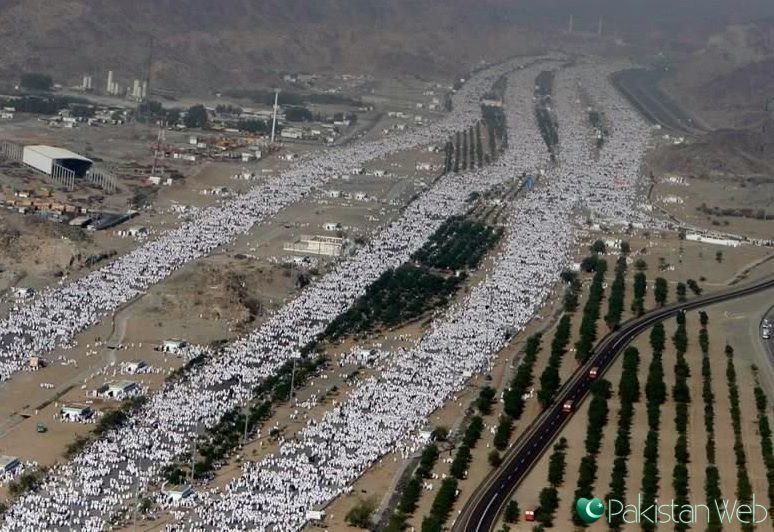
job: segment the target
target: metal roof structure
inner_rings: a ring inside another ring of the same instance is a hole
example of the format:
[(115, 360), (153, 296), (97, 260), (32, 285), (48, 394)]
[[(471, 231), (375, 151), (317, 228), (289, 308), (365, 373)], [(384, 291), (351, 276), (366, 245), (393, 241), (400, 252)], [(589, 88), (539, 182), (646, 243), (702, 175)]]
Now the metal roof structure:
[(66, 159), (72, 159), (90, 163), (93, 163), (93, 161), (79, 154), (63, 148), (44, 145), (30, 145), (23, 148), (37, 153), (41, 155), (55, 160)]

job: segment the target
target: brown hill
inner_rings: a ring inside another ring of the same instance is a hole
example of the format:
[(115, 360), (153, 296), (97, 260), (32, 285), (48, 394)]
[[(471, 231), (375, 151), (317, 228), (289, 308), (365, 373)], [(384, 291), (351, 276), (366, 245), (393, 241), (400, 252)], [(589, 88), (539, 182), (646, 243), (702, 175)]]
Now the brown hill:
[[(444, 76), (465, 72), (484, 58), (491, 61), (558, 43), (556, 33), (566, 28), (569, 15), (574, 14), (577, 31), (595, 31), (598, 17), (604, 14), (606, 32), (630, 40), (663, 42), (665, 35), (684, 36), (721, 27), (726, 22), (774, 10), (771, 0), (692, 0), (676, 3), (672, 0), (586, 0), (582, 3), (572, 0), (54, 0), (0, 0), (0, 72), (8, 79), (18, 80), (20, 71), (47, 71), (65, 83), (76, 83), (86, 71), (102, 77), (109, 67), (128, 78), (142, 76), (147, 60), (150, 36), (156, 38), (153, 73), (158, 85), (203, 90), (241, 85), (274, 78), (278, 73), (300, 71), (321, 72), (328, 71)], [(695, 17), (697, 4), (701, 6), (701, 17)]]

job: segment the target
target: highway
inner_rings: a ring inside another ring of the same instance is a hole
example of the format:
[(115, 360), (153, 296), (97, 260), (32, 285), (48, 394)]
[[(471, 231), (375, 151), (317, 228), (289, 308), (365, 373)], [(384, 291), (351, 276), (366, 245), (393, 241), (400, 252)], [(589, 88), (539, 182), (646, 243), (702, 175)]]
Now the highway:
[(599, 367), (599, 376), (603, 375), (616, 358), (633, 339), (654, 325), (681, 312), (695, 309), (774, 288), (774, 275), (753, 282), (720, 291), (683, 302), (661, 307), (624, 323), (616, 330), (605, 336), (595, 348), (589, 360), (575, 371), (571, 378), (563, 385), (557, 395), (557, 400), (529, 425), (521, 436), (507, 451), (501, 466), (491, 471), (464, 506), (452, 529), (457, 532), (487, 532), (493, 529), (500, 515), (515, 489), (552, 443), (572, 414), (562, 413), (562, 404), (569, 399), (574, 402), (574, 412), (587, 395), (593, 380), (588, 377), (588, 371), (593, 367)]
[(618, 72), (611, 77), (612, 83), (632, 104), (647, 120), (674, 132), (693, 136), (707, 131), (697, 121), (682, 109), (658, 87), (658, 82), (662, 73), (656, 70), (642, 69), (632, 69)]

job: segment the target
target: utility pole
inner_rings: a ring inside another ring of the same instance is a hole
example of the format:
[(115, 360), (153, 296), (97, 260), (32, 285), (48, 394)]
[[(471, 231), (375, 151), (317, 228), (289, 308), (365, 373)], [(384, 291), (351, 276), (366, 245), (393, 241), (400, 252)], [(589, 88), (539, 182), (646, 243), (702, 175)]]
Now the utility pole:
[(289, 396), (288, 401), (291, 402), (293, 395), (294, 382), (294, 378), (296, 366), (296, 357), (294, 356), (292, 360), (293, 364), (292, 365), (291, 382)]
[(274, 144), (275, 140), (276, 124), (277, 120), (278, 102), (278, 95), (279, 91), (277, 90), (275, 93), (275, 100), (273, 110), (272, 128), (271, 133), (271, 143)]
[(193, 486), (194, 480), (195, 466), (196, 448), (196, 438), (194, 438), (192, 445), (193, 445), (191, 461), (191, 473), (190, 482), (191, 486)]

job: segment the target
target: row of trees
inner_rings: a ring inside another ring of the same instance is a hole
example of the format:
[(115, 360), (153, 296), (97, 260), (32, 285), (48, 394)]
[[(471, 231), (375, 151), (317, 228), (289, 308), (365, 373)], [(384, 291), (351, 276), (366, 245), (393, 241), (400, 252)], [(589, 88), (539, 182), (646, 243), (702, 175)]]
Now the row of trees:
[(504, 135), (505, 121), (504, 115), (500, 109), (499, 114), (490, 107), (481, 107), (486, 121), (483, 122), (486, 126), (489, 146), (489, 153), (485, 153), (483, 143), (482, 127), (482, 121), (478, 121), (467, 129), (455, 133), (454, 137), (446, 142), (444, 149), (445, 156), (444, 161), (444, 173), (456, 173), (470, 169), (481, 168), (495, 159), (498, 152), (498, 139)]
[(430, 514), (423, 519), (421, 527), (422, 532), (441, 532), (448, 518), (457, 495), (458, 480), (464, 479), (471, 457), (471, 450), (481, 437), (484, 428), (483, 419), (479, 416), (474, 416), (467, 427), (460, 445), (450, 467), (451, 476), (443, 480), (432, 504)]
[(604, 318), (606, 323), (611, 330), (617, 329), (620, 323), (624, 308), (626, 269), (627, 271), (626, 257), (622, 255), (617, 261), (615, 269), (615, 277), (611, 286), (610, 295), (608, 299), (608, 311)]
[(71, 108), (75, 106), (87, 106), (91, 103), (86, 99), (75, 97), (55, 95), (43, 95), (39, 96), (23, 96), (19, 98), (0, 98), (0, 107), (13, 107), (17, 112), (22, 113), (40, 114), (53, 115), (64, 109)]
[[(638, 377), (638, 371), (640, 359), (638, 349), (629, 346), (623, 354), (623, 368), (619, 384), (619, 394), (620, 404), (617, 433), (614, 448), (615, 457), (611, 475), (610, 490), (605, 500), (615, 499), (624, 502), (626, 494), (626, 479), (628, 475), (628, 469), (627, 462), (631, 453), (631, 429), (634, 412), (634, 404), (639, 401), (640, 393), (640, 387)], [(611, 517), (610, 525), (612, 529), (619, 530), (623, 524), (623, 518), (620, 514)]]
[(774, 501), (774, 445), (772, 439), (772, 431), (768, 415), (767, 416), (768, 401), (765, 393), (757, 381), (757, 374), (756, 376), (756, 385), (754, 389), (756, 408), (758, 415), (757, 420), (759, 437), (760, 437), (763, 461), (766, 468), (766, 474), (768, 482), (768, 496), (770, 501)]
[[(675, 377), (675, 384), (672, 391), (673, 398), (675, 402), (675, 427), (677, 435), (675, 446), (675, 453), (676, 463), (673, 469), (673, 487), (675, 496), (674, 501), (680, 507), (690, 504), (688, 500), (689, 488), (689, 476), (688, 465), (690, 458), (688, 447), (687, 433), (689, 416), (690, 390), (687, 382), (690, 375), (690, 370), (685, 355), (687, 348), (686, 315), (680, 312), (677, 316), (677, 329), (672, 339), (676, 352), (676, 362), (674, 367)], [(686, 530), (688, 525), (682, 522), (677, 522), (674, 529), (679, 532)]]
[(644, 303), (644, 299), (647, 292), (647, 281), (646, 274), (640, 270), (639, 272), (635, 273), (633, 283), (633, 298), (631, 306), (631, 310), (638, 316), (642, 316), (645, 312)]
[(108, 432), (119, 428), (125, 424), (131, 416), (146, 404), (148, 399), (145, 395), (139, 395), (124, 400), (118, 408), (106, 411), (97, 421), (92, 431), (84, 435), (77, 435), (73, 441), (66, 446), (64, 454), (64, 458), (71, 459), (78, 454), (90, 443), (94, 440), (103, 436)]
[(483, 431), (483, 418), (480, 416), (474, 416), (471, 420), (463, 436), (462, 442), (458, 447), (453, 460), (450, 466), (450, 474), (454, 477), (460, 480), (465, 478), (468, 466), (472, 458), (471, 449), (473, 449), (480, 438)]
[(581, 287), (581, 282), (578, 273), (570, 270), (566, 270), (561, 273), (561, 278), (566, 284), (563, 299), (563, 308), (565, 312), (572, 313), (577, 310)]
[(409, 264), (405, 264), (397, 268), (386, 271), (366, 289), (366, 293), (355, 301), (351, 307), (331, 321), (324, 331), (322, 338), (331, 341), (350, 335), (373, 331), (380, 327), (391, 327), (414, 319), (435, 308), (444, 306), (451, 295), (455, 293), (466, 278), (466, 275), (445, 277), (429, 271), (425, 268)]
[[(715, 414), (715, 395), (712, 389), (712, 371), (709, 353), (709, 339), (707, 327), (708, 319), (707, 313), (703, 311), (699, 313), (701, 327), (699, 333), (699, 345), (702, 352), (702, 394), (704, 405), (704, 414), (706, 438), (705, 450), (707, 463), (705, 467), (705, 495), (708, 505), (721, 500), (722, 494), (720, 487), (720, 480), (719, 471), (716, 465)], [(707, 528), (708, 532), (719, 532), (722, 528), (718, 515), (711, 513)]]
[(418, 466), (411, 478), (403, 488), (399, 500), (397, 507), (390, 517), (384, 532), (399, 532), (405, 528), (407, 519), (416, 509), (417, 505), (422, 493), (424, 481), (429, 478), (439, 456), (439, 451), (436, 443), (431, 443), (425, 447), (420, 458)]
[(655, 279), (654, 292), (654, 297), (656, 302), (659, 306), (663, 306), (666, 304), (668, 297), (668, 282), (663, 277), (659, 277)]
[[(313, 358), (305, 357), (295, 362), (295, 369), (292, 361), (288, 361), (274, 374), (265, 378), (261, 383), (253, 389), (253, 397), (245, 411), (237, 408), (227, 411), (216, 425), (206, 430), (197, 440), (193, 474), (193, 478), (207, 478), (226, 458), (230, 456), (243, 440), (251, 435), (271, 417), (273, 407), (289, 400), (291, 396), (291, 386), (302, 386), (312, 377), (320, 372), (328, 361), (323, 355)], [(162, 472), (164, 479), (174, 484), (178, 484), (191, 474), (189, 465), (193, 459), (190, 453), (184, 453), (177, 462), (166, 466)]]
[(601, 305), (604, 294), (604, 289), (603, 287), (607, 263), (602, 259), (597, 258), (594, 262), (594, 275), (590, 286), (588, 299), (584, 308), (580, 328), (579, 339), (576, 343), (576, 359), (580, 362), (585, 362), (588, 358), (593, 348), (594, 343), (597, 337), (597, 321), (600, 317)]
[(448, 477), (442, 481), (435, 498), (432, 504), (430, 514), (424, 518), (421, 527), (422, 532), (442, 532), (444, 525), (450, 514), (452, 507), (456, 499), (458, 480), (454, 477)]
[(420, 265), (429, 268), (450, 271), (476, 268), (481, 262), (486, 254), (493, 248), (503, 235), (503, 229), (466, 219), (461, 216), (453, 216), (446, 220), (429, 238), (426, 244), (412, 255), (411, 259)]
[(516, 420), (520, 418), (523, 413), (525, 404), (523, 397), (528, 391), (533, 381), (533, 370), (537, 359), (537, 355), (540, 349), (542, 337), (541, 333), (536, 333), (527, 339), (522, 359), (511, 382), (509, 387), (504, 392), (504, 412)]
[(558, 488), (563, 484), (566, 467), (566, 450), (568, 446), (566, 438), (562, 437), (553, 447), (553, 452), (549, 459), (549, 465), (548, 476), (549, 486), (543, 488), (539, 494), (539, 508), (535, 516), (535, 520), (545, 527), (552, 527), (555, 514), (559, 506), (560, 500), (558, 493)]
[(559, 370), (570, 339), (571, 329), (571, 319), (569, 315), (565, 313), (559, 321), (557, 325), (555, 334), (551, 346), (551, 350), (546, 367), (540, 377), (540, 388), (537, 394), (538, 401), (544, 408), (554, 400), (556, 393), (559, 389), (561, 384)]
[[(594, 382), (591, 387), (591, 400), (589, 405), (585, 444), (586, 455), (580, 460), (578, 481), (575, 493), (574, 500), (581, 498), (594, 498), (593, 489), (597, 473), (597, 457), (600, 450), (603, 436), (603, 430), (607, 423), (609, 414), (608, 401), (611, 395), (611, 386), (609, 381), (601, 379)], [(578, 526), (585, 526), (577, 513), (577, 509), (573, 504), (572, 511), (572, 520)]]
[[(726, 345), (725, 352), (727, 360), (726, 375), (729, 391), (730, 411), (734, 436), (734, 448), (737, 473), (737, 498), (740, 503), (749, 504), (752, 499), (753, 491), (747, 468), (747, 460), (744, 448), (742, 432), (741, 412), (739, 391), (734, 363), (734, 351), (731, 345)], [(741, 523), (742, 532), (749, 532), (754, 530), (754, 525), (747, 523)]]
[[(645, 386), (645, 392), (647, 404), (648, 432), (646, 436), (643, 452), (644, 457), (642, 483), (642, 504), (646, 507), (653, 506), (658, 495), (660, 478), (658, 465), (659, 453), (659, 435), (661, 406), (666, 400), (667, 396), (662, 359), (666, 338), (663, 323), (659, 322), (651, 329), (650, 342), (653, 354)], [(647, 532), (655, 531), (655, 525), (644, 519), (641, 527)]]

